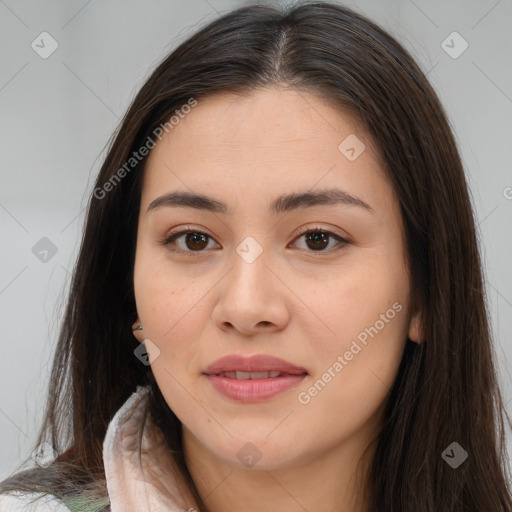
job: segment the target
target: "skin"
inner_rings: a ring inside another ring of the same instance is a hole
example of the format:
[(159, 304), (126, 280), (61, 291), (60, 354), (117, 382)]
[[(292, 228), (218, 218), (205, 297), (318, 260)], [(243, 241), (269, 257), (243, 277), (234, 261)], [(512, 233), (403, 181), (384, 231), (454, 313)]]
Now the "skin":
[[(409, 309), (410, 283), (403, 246), (402, 222), (398, 203), (370, 139), (353, 117), (312, 94), (274, 87), (242, 95), (224, 93), (202, 99), (151, 152), (144, 175), (137, 241), (134, 283), (138, 315), (144, 330), (133, 333), (139, 341), (149, 339), (161, 351), (150, 365), (166, 402), (182, 422), (186, 462), (202, 497), (211, 512), (236, 510), (298, 512), (364, 511), (365, 471), (373, 453), (372, 441), (379, 432), (383, 404), (397, 372), (407, 337), (420, 343), (420, 317)], [(298, 387), (260, 403), (241, 404), (217, 393), (203, 373), (208, 365), (227, 354), (271, 354), (305, 368), (309, 374)], [(276, 214), (269, 210), (270, 202), (284, 194), (333, 188), (339, 188), (369, 204), (375, 213), (347, 204), (318, 205)], [(403, 307), (345, 366), (308, 404), (299, 403), (298, 394), (306, 391), (348, 350), (358, 334), (373, 325), (396, 302)], [(148, 205), (158, 197), (177, 190), (208, 195), (227, 204), (231, 213), (214, 213), (188, 207), (164, 206), (147, 212)], [(192, 229), (209, 235), (198, 253), (184, 235), (169, 246), (161, 244), (169, 233)], [(349, 134), (355, 134), (367, 148), (352, 162), (337, 147)], [(255, 239), (264, 252), (249, 264), (235, 250), (248, 235)], [(344, 246), (331, 236), (320, 250), (302, 234), (319, 228), (350, 241)], [(236, 453), (250, 441), (262, 456), (252, 468), (245, 466)], [(158, 354), (148, 346), (149, 356)]]

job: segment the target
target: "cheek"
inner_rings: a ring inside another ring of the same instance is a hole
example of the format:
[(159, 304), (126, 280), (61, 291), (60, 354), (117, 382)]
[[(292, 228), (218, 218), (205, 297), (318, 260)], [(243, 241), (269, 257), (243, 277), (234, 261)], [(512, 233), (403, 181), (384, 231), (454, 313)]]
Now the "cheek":
[[(375, 257), (360, 259), (355, 263), (345, 265), (337, 271), (332, 272), (323, 280), (318, 280), (310, 293), (312, 309), (323, 322), (324, 327), (318, 340), (325, 348), (330, 347), (338, 350), (359, 334), (379, 321), (380, 317), (397, 302), (401, 305), (402, 312), (396, 312), (397, 307), (390, 313), (391, 319), (381, 331), (399, 336), (403, 331), (409, 294), (407, 275), (395, 260), (390, 264), (388, 258), (380, 258), (376, 254)], [(339, 340), (338, 345), (334, 340)]]
[(325, 305), (322, 318), (334, 333), (324, 329), (319, 333), (310, 335), (312, 342), (306, 355), (307, 361), (313, 361), (310, 378), (299, 391), (297, 398), (302, 414), (309, 418), (324, 418), (321, 426), (327, 437), (333, 432), (344, 432), (347, 436), (356, 432), (372, 418), (376, 418), (394, 381), (401, 359), (406, 339), (407, 325), (407, 289), (401, 285), (401, 274), (384, 273), (378, 265), (366, 267), (367, 271), (361, 274), (354, 270), (337, 282), (331, 283), (328, 291), (321, 298)]
[[(319, 383), (311, 393), (323, 394), (323, 399), (316, 399), (320, 408), (338, 403), (351, 410), (358, 410), (362, 408), (375, 409), (385, 396), (395, 377), (402, 355), (408, 329), (407, 306), (409, 298), (408, 278), (405, 269), (400, 264), (400, 260), (374, 254), (372, 257), (344, 267), (342, 271), (332, 275), (328, 283), (318, 287), (312, 295), (314, 303), (312, 307), (322, 320), (323, 326), (320, 330), (310, 329), (306, 322), (302, 328), (308, 332), (307, 337), (312, 340), (307, 359), (315, 362), (312, 366), (313, 373), (311, 381)], [(366, 400), (365, 404), (358, 403), (363, 395)]]
[[(191, 410), (191, 397), (190, 390), (194, 390), (194, 382), (197, 377), (201, 352), (199, 345), (202, 338), (203, 326), (208, 314), (205, 307), (206, 301), (202, 300), (206, 292), (204, 279), (186, 279), (179, 272), (173, 271), (167, 266), (155, 264), (145, 266), (142, 259), (136, 265), (134, 276), (134, 284), (138, 311), (144, 327), (144, 333), (158, 348), (158, 355), (155, 359), (151, 358), (151, 369), (164, 398), (171, 409), (179, 413)], [(201, 401), (201, 397), (194, 393), (194, 400)]]
[(175, 336), (176, 331), (188, 322), (191, 314), (197, 315), (197, 308), (208, 287), (208, 275), (196, 276), (185, 270), (183, 266), (179, 267), (172, 263), (161, 248), (154, 250), (144, 247), (138, 247), (136, 256), (134, 272), (134, 288), (138, 312), (143, 322), (150, 326), (153, 336), (163, 341), (170, 337)]

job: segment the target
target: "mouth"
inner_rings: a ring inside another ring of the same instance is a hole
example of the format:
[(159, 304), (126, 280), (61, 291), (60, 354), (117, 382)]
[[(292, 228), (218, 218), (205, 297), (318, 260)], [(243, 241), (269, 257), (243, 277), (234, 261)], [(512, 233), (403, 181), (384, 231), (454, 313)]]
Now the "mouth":
[(209, 366), (204, 373), (214, 389), (221, 395), (232, 400), (244, 403), (251, 403), (264, 401), (294, 388), (309, 374), (306, 370), (282, 359), (267, 355), (257, 355), (250, 357), (246, 357), (239, 355), (232, 355), (219, 359)]
[(283, 372), (277, 371), (264, 371), (256, 372), (234, 371), (228, 372), (222, 372), (215, 375), (238, 380), (253, 380), (262, 379), (275, 378), (287, 375), (288, 376), (293, 374), (288, 374)]

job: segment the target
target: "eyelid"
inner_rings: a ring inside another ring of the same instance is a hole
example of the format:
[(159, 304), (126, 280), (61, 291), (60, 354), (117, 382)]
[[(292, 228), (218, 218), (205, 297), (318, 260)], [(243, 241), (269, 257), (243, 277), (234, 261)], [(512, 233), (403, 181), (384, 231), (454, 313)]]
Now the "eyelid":
[(184, 225), (186, 226), (181, 226), (170, 231), (166, 234), (164, 238), (164, 242), (176, 235), (181, 235), (190, 232), (198, 233), (206, 235), (213, 239), (214, 237), (206, 232), (203, 228), (198, 228), (197, 226), (189, 225)]

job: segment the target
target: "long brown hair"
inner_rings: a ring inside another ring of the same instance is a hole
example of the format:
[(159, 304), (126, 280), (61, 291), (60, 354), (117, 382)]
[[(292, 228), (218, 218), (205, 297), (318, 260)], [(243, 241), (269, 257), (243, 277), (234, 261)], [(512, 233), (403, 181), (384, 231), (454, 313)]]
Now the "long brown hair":
[[(347, 8), (329, 2), (310, 2), (282, 9), (259, 5), (240, 8), (214, 20), (176, 48), (154, 71), (138, 93), (116, 133), (94, 187), (103, 188), (152, 134), (192, 97), (195, 101), (218, 92), (245, 92), (278, 84), (315, 94), (353, 114), (374, 141), (397, 196), (405, 228), (404, 244), (411, 272), (412, 308), (423, 312), (422, 321), (425, 342), (419, 345), (408, 340), (397, 376), (387, 399), (384, 419), (370, 473), (371, 511), (415, 512), (512, 511), (504, 436), (507, 417), (497, 382), (474, 215), (459, 152), (444, 109), (424, 73), (401, 44), (372, 21)], [(99, 193), (90, 198), (85, 228), (52, 370), (45, 417), (36, 446), (46, 441), (61, 455), (50, 467), (17, 474), (2, 483), (4, 492), (11, 489), (40, 490), (62, 496), (96, 483), (105, 494), (101, 445), (110, 419), (138, 385), (152, 384), (152, 413), (165, 430), (169, 446), (200, 509), (206, 511), (185, 465), (181, 442), (181, 425), (161, 395), (151, 373), (132, 353), (138, 345), (130, 330), (135, 317), (133, 270), (142, 175), (146, 158), (142, 159), (101, 198)], [(456, 441), (468, 454), (468, 459), (455, 470), (441, 456)]]

